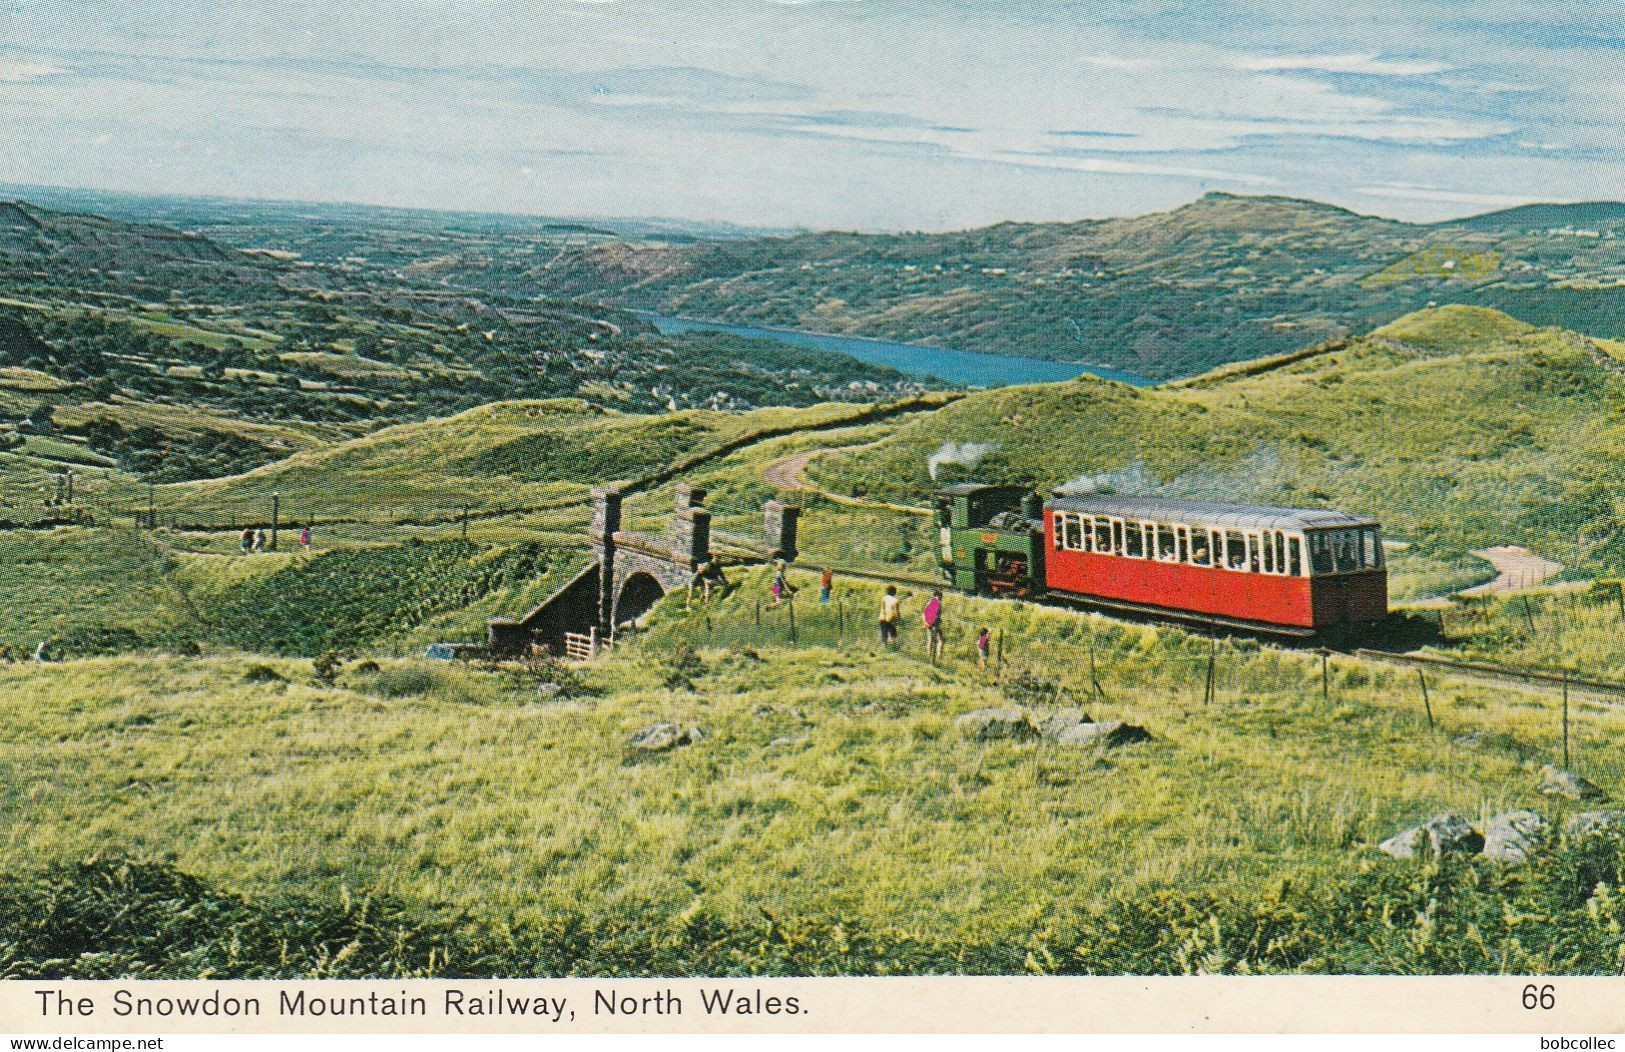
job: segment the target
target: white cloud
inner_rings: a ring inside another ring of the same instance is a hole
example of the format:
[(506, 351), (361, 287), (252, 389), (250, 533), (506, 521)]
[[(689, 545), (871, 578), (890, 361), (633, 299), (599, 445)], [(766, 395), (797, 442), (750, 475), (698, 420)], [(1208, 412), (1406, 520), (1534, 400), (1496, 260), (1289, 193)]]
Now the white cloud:
[(1238, 69), (1251, 72), (1300, 71), (1365, 74), (1383, 76), (1403, 77), (1422, 76), (1442, 72), (1453, 67), (1445, 63), (1421, 60), (1407, 60), (1385, 59), (1377, 54), (1355, 54), (1249, 57), (1238, 59), (1233, 66)]
[(65, 72), (63, 68), (47, 63), (0, 60), (0, 83), (24, 83), (52, 76)]
[(1006, 151), (982, 154), (972, 153), (959, 154), (964, 158), (1025, 167), (1057, 169), (1096, 174), (1154, 176), (1215, 181), (1251, 186), (1277, 185), (1278, 180), (1274, 177), (1203, 168), (1125, 160), (1114, 158), (1084, 157), (1066, 155), (1026, 153)]
[(1391, 199), (1451, 204), (1463, 204), (1498, 208), (1514, 206), (1532, 200), (1530, 196), (1517, 196), (1452, 190), (1438, 187), (1399, 183), (1401, 184), (1381, 184), (1357, 188), (1353, 192), (1366, 196)]

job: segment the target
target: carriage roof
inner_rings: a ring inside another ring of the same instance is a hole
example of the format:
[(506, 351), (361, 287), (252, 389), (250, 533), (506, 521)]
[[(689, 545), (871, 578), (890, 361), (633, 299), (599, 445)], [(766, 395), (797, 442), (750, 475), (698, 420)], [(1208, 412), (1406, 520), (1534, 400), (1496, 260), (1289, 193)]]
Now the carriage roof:
[(1328, 509), (1291, 508), (1129, 495), (1090, 493), (1067, 493), (1058, 489), (1050, 503), (1055, 511), (1219, 527), (1292, 531), (1378, 526), (1376, 519)]

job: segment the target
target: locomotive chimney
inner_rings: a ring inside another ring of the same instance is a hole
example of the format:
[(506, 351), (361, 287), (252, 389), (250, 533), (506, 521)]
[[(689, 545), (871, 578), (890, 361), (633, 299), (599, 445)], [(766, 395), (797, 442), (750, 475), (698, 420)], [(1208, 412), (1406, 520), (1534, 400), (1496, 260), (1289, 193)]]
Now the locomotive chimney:
[(1042, 516), (1042, 505), (1040, 496), (1035, 492), (1029, 492), (1024, 494), (1021, 500), (1021, 513), (1024, 518), (1031, 520), (1036, 520)]

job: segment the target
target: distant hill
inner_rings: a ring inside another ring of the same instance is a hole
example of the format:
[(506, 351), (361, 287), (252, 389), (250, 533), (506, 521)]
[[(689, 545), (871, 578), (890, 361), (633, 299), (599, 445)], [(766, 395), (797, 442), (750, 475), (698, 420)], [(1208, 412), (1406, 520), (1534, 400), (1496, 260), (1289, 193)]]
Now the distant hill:
[(250, 257), (219, 245), (205, 237), (147, 223), (128, 222), (86, 214), (48, 210), (20, 201), (0, 201), (0, 256), (13, 265), (33, 260), (57, 265), (149, 271), (176, 265), (202, 265), (250, 270), (256, 266)]
[(1345, 507), (1378, 515), (1392, 535), (1413, 541), (1417, 552), (1458, 555), (1472, 548), (1509, 542), (1537, 547), (1563, 562), (1581, 562), (1625, 570), (1625, 531), (1615, 511), (1615, 494), (1625, 489), (1625, 425), (1617, 412), (1625, 390), (1618, 348), (1560, 330), (1534, 328), (1490, 309), (1448, 306), (1412, 314), (1374, 332), (1269, 366), (1239, 366), (1175, 386), (1141, 389), (1086, 377), (1068, 383), (1004, 388), (972, 395), (901, 426), (893, 435), (864, 449), (813, 460), (809, 474), (832, 490), (921, 503), (933, 485), (926, 461), (944, 442), (989, 444), (990, 450), (972, 470), (948, 466), (943, 476), (1017, 482), (1045, 490), (1073, 480), (1127, 492), (1277, 504)]
[(1625, 222), (1625, 202), (1580, 202), (1576, 203), (1537, 203), (1496, 211), (1456, 221), (1449, 225), (1479, 229), (1585, 228), (1594, 224), (1611, 225)]
[[(512, 398), (586, 397), (598, 405), (637, 410), (701, 408), (715, 410), (887, 399), (919, 388), (920, 380), (834, 352), (702, 332), (666, 337), (626, 312), (569, 302), (489, 293), (412, 276), (417, 256), (403, 248), (400, 268), (305, 259), (298, 251), (231, 248), (205, 236), (161, 225), (58, 210), (0, 201), (0, 450), (17, 446), (16, 422), (44, 408), (52, 410), (57, 432), (50, 442), (30, 441), (24, 452), (48, 461), (109, 463), (152, 483), (236, 474), (317, 444)], [(381, 235), (357, 221), (340, 238), (376, 239)]]
[(1493, 306), (1536, 324), (1565, 324), (1604, 336), (1624, 336), (1625, 204), (1531, 206), (1450, 223), (1419, 225), (1368, 216), (1324, 204), (1281, 197), (1212, 193), (1174, 211), (1127, 218), (1064, 223), (1006, 224), (957, 233), (868, 235), (841, 233), (680, 244), (668, 241), (608, 242), (569, 248), (530, 276), (557, 294), (722, 321), (783, 326), (1115, 366), (1161, 378), (1190, 375), (1223, 363), (1273, 355), (1321, 339), (1369, 329), (1437, 301)]

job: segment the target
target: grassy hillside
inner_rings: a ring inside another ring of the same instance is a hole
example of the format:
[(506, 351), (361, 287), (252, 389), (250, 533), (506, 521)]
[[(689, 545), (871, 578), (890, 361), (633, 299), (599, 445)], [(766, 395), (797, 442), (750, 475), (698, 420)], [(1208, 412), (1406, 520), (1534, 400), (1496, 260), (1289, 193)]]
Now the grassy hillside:
[[(782, 619), (751, 627), (746, 612), (766, 581), (758, 574), (703, 616), (662, 607), (645, 637), (590, 666), (560, 694), (541, 694), (531, 674), (401, 663), (351, 664), (326, 684), (305, 661), (240, 657), (92, 659), (57, 667), (0, 667), (0, 805), (17, 818), (0, 833), (0, 866), (24, 889), (50, 866), (108, 854), (169, 864), (233, 895), (328, 900), (364, 888), (421, 910), (461, 913), (508, 936), (504, 973), (602, 968), (668, 974), (705, 968), (742, 971), (1607, 970), (1607, 947), (1574, 944), (1595, 891), (1555, 852), (1518, 878), (1494, 869), (1382, 861), (1366, 845), (1445, 807), (1475, 819), (1520, 804), (1560, 817), (1564, 809), (1538, 793), (1536, 769), (1555, 749), (1556, 716), (1536, 700), (1465, 685), (1436, 685), (1434, 734), (1398, 674), (1336, 663), (1330, 704), (1321, 700), (1313, 658), (1224, 645), (1215, 705), (1200, 705), (1206, 641), (1063, 612), (953, 600), (950, 661), (934, 669), (919, 659), (912, 631), (901, 654), (878, 652), (863, 629), (841, 640), (809, 609), (793, 644)], [(975, 741), (954, 718), (988, 704), (1043, 712), (1069, 704), (1148, 727), (1153, 740), (1097, 755), (1039, 741)], [(1613, 710), (1578, 707), (1579, 767), (1610, 791), (1622, 787), (1620, 718)], [(624, 744), (631, 733), (661, 718), (703, 728), (703, 740), (667, 753), (642, 755)], [(1007, 675), (999, 678), (966, 662), (966, 628), (984, 622), (1010, 636)], [(631, 928), (570, 955), (540, 953), (568, 919), (592, 932)], [(1550, 894), (1542, 921), (1505, 930), (1497, 903)], [(1085, 672), (1093, 647), (1106, 696), (1091, 699)], [(1412, 917), (1411, 905), (1444, 894), (1431, 923)], [(845, 602), (868, 610), (876, 595), (842, 585)], [(798, 931), (815, 942), (784, 958), (778, 947)], [(666, 955), (632, 932), (667, 932)], [(774, 925), (764, 940), (743, 937), (766, 915)], [(1470, 923), (1488, 924), (1489, 943), (1460, 933)]]
[(943, 477), (1012, 480), (1046, 489), (1078, 478), (1119, 491), (1357, 509), (1380, 517), (1391, 535), (1412, 540), (1419, 552), (1451, 558), (1487, 544), (1520, 543), (1587, 570), (1625, 568), (1619, 512), (1613, 495), (1625, 486), (1625, 403), (1614, 361), (1584, 338), (1559, 330), (1540, 330), (1484, 308), (1444, 307), (1410, 315), (1371, 334), (1260, 372), (1223, 371), (1187, 384), (1147, 390), (1090, 379), (981, 393), (899, 428), (893, 435), (864, 449), (821, 457), (811, 464), (810, 475), (838, 492), (863, 492), (919, 503), (931, 486), (926, 459), (944, 442), (996, 443), (973, 471), (949, 465)]
[(710, 334), (663, 338), (651, 326), (618, 310), (456, 286), (454, 272), (433, 277), (402, 268), (359, 267), (347, 257), (306, 260), (297, 252), (262, 249), (247, 253), (171, 227), (0, 202), (0, 449), (12, 444), (23, 419), (54, 426), (52, 437), (147, 481), (161, 483), (231, 474), (282, 458), (316, 442), (363, 435), (384, 426), (445, 415), (502, 399), (578, 396), (622, 410), (747, 409), (758, 406), (813, 406), (844, 393), (849, 400), (879, 400), (920, 390), (919, 380), (839, 354)]
[(693, 243), (610, 242), (579, 246), (549, 265), (542, 278), (557, 292), (717, 320), (785, 326), (1116, 366), (1160, 378), (1189, 375), (1222, 363), (1278, 354), (1320, 338), (1365, 330), (1434, 301), (1493, 306), (1537, 324), (1561, 324), (1605, 336), (1623, 336), (1625, 292), (1615, 284), (1625, 276), (1625, 213), (1616, 205), (1535, 207), (1438, 225), (1410, 225), (1300, 200), (1212, 193), (1173, 212), (1074, 223), (1006, 224), (959, 233), (862, 235), (839, 233)]

